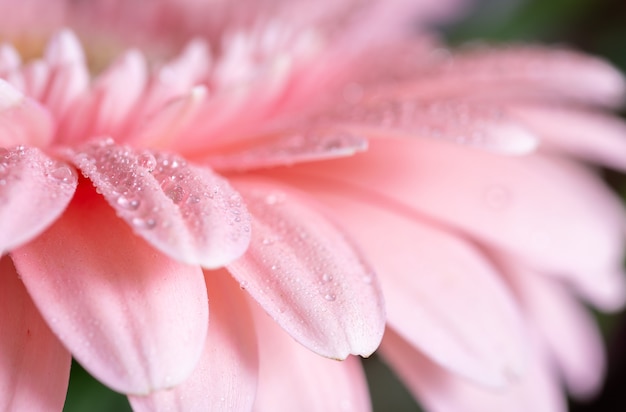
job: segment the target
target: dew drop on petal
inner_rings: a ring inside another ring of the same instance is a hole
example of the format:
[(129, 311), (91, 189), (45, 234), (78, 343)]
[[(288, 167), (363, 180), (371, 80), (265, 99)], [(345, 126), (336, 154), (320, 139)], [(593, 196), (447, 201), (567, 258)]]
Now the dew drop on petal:
[(140, 201), (137, 199), (130, 198), (122, 195), (118, 197), (116, 202), (118, 206), (119, 206), (124, 209), (129, 210), (136, 210), (138, 209), (140, 205)]
[(327, 301), (331, 302), (336, 300), (336, 295), (331, 293), (327, 293), (324, 295), (324, 299)]
[(76, 182), (77, 178), (76, 172), (70, 166), (61, 163), (57, 163), (50, 168), (49, 174), (53, 179), (61, 183), (72, 184)]
[(145, 168), (150, 172), (151, 172), (156, 168), (157, 164), (157, 162), (155, 156), (149, 152), (144, 152), (139, 155), (137, 160), (139, 165), (140, 166)]
[(157, 223), (155, 219), (151, 218), (146, 218), (134, 217), (131, 222), (133, 226), (137, 229), (141, 229), (148, 230), (155, 228)]

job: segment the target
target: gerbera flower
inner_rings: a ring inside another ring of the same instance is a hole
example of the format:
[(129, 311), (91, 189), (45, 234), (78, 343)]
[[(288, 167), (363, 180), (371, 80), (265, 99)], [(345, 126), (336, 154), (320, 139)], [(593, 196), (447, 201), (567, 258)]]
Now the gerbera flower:
[[(6, 410), (62, 409), (72, 356), (105, 385), (128, 395), (135, 410), (368, 410), (367, 386), (355, 355), (370, 356), (383, 340), (382, 354), (424, 404), (433, 410), (564, 409), (562, 383), (577, 397), (592, 394), (601, 382), (604, 360), (596, 327), (577, 301), (578, 296), (604, 310), (615, 310), (623, 305), (624, 212), (619, 202), (583, 162), (589, 160), (624, 169), (626, 165), (626, 126), (601, 111), (621, 102), (625, 82), (607, 63), (569, 51), (520, 46), (499, 50), (477, 48), (451, 53), (429, 36), (408, 31), (409, 10), (422, 5), (422, 20), (434, 13), (428, 2), (244, 2), (163, 1), (147, 9), (145, 2), (89, 2), (66, 9), (31, 34), (20, 25), (9, 30), (19, 47), (5, 44), (0, 51), (1, 215), (3, 227), (0, 399)], [(20, 50), (36, 48), (39, 38), (62, 24), (73, 26), (52, 36), (41, 58), (22, 62)], [(143, 48), (116, 53), (124, 41)]]

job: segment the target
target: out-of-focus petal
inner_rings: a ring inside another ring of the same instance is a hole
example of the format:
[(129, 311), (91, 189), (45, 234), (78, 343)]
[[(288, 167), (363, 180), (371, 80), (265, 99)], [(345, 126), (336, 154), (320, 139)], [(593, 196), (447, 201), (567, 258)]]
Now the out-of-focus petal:
[(430, 98), (446, 98), (455, 97), (475, 99), (528, 98), (539, 98), (543, 100), (575, 100), (579, 102), (612, 106), (620, 105), (624, 98), (626, 84), (621, 73), (605, 61), (572, 51), (519, 46), (506, 48), (479, 48), (456, 54), (430, 72), (422, 73), (404, 89), (415, 97)]
[(3, 253), (32, 239), (58, 218), (71, 200), (77, 185), (77, 175), (74, 169), (68, 164), (49, 158), (37, 149), (20, 147), (9, 149), (0, 149), (0, 220), (2, 227), (0, 231), (0, 253)]
[[(460, 377), (456, 376), (432, 363), (428, 358), (410, 346), (393, 332), (388, 329), (381, 347), (381, 353), (399, 375), (412, 393), (432, 412), (503, 412), (525, 412), (529, 411), (546, 412), (565, 412), (567, 408), (555, 374), (549, 367), (549, 362), (538, 352), (529, 357), (529, 363), (525, 375), (507, 387), (497, 389), (481, 387)], [(532, 348), (533, 342), (525, 342)]]
[(223, 271), (204, 272), (210, 301), (211, 317), (207, 338), (203, 355), (192, 375), (181, 384), (172, 389), (162, 390), (145, 397), (131, 395), (129, 399), (134, 411), (160, 411), (198, 412), (215, 411), (233, 412), (240, 411), (251, 411), (256, 393), (258, 366), (258, 357), (254, 327), (245, 296), (237, 284), (227, 272)]
[(229, 271), (264, 309), (294, 338), (315, 352), (328, 357), (340, 359), (346, 358), (350, 354), (369, 355), (378, 347), (384, 328), (384, 311), (382, 297), (376, 277), (348, 240), (328, 219), (316, 210), (314, 204), (292, 190), (264, 180), (241, 179), (234, 182), (235, 187), (240, 190), (253, 217), (252, 239), (249, 250), (239, 259), (228, 266)]
[(564, 377), (569, 390), (575, 395), (582, 398), (588, 398), (593, 395), (599, 390), (606, 368), (601, 336), (598, 329), (590, 315), (584, 309), (573, 297), (566, 288), (555, 280), (521, 268), (513, 264), (508, 266), (515, 286), (520, 295), (531, 324), (536, 327), (547, 344), (550, 353), (554, 358)]
[(2, 335), (0, 342), (0, 409), (4, 411), (27, 411), (62, 410), (68, 385), (71, 360), (71, 356), (50, 330), (33, 304), (15, 270), (9, 257), (5, 256), (0, 262), (0, 328)]
[(501, 281), (491, 265), (479, 252), (457, 237), (412, 218), (398, 210), (387, 209), (383, 203), (376, 205), (376, 198), (342, 186), (324, 182), (317, 186), (301, 182), (299, 186), (328, 205), (338, 218), (342, 226), (359, 244), (377, 272), (386, 298), (388, 322), (396, 331), (438, 363), (481, 384), (496, 386), (506, 385), (513, 376), (522, 376), (526, 359), (525, 338), (521, 318), (512, 296)]
[(254, 318), (259, 338), (259, 356), (260, 364), (258, 389), (254, 409), (258, 412), (290, 412), (303, 409), (309, 411), (361, 411), (366, 412), (371, 410), (367, 384), (359, 359), (352, 356), (343, 361), (332, 360), (323, 358), (297, 343), (263, 312), (256, 309)]
[[(459, 228), (493, 247), (523, 260), (531, 267), (547, 273), (568, 278), (585, 297), (604, 309), (618, 309), (624, 302), (624, 280), (618, 277), (624, 246), (624, 210), (620, 202), (599, 180), (584, 169), (564, 160), (538, 155), (522, 158), (498, 156), (436, 141), (416, 139), (373, 139), (367, 152), (340, 161), (327, 160), (324, 167), (310, 167), (305, 164), (293, 167), (291, 174), (301, 173), (346, 183), (380, 195), (444, 223)], [(591, 274), (603, 275), (603, 282), (597, 282)]]
[(127, 147), (114, 145), (111, 140), (86, 145), (72, 156), (75, 163), (104, 196), (120, 217), (128, 223), (138, 235), (143, 237), (156, 248), (177, 260), (210, 268), (220, 267), (242, 255), (248, 245), (250, 236), (250, 218), (241, 198), (228, 182), (207, 168), (194, 166), (177, 156), (150, 151), (139, 152)]
[(234, 170), (239, 171), (257, 168), (269, 167), (325, 159), (348, 156), (367, 149), (367, 140), (360, 136), (349, 133), (345, 128), (337, 127), (333, 127), (326, 129), (312, 130), (302, 133), (297, 132), (282, 134), (276, 138), (249, 142), (238, 148), (234, 148), (219, 154), (214, 154), (204, 160), (214, 168), (218, 170)]
[[(422, 137), (447, 140), (460, 144), (507, 154), (525, 154), (535, 149), (538, 143), (537, 137), (513, 119), (506, 117), (502, 111), (477, 105), (470, 105), (464, 102), (442, 101), (431, 103), (418, 102), (410, 98), (400, 98), (392, 95), (383, 97), (378, 96), (369, 102), (361, 102), (333, 116), (332, 120), (339, 122), (348, 130), (365, 136), (382, 137)], [(398, 94), (402, 93), (400, 84)]]
[(146, 85), (147, 79), (146, 63), (142, 54), (134, 49), (124, 54), (101, 75), (95, 80), (94, 84), (87, 94), (73, 104), (71, 113), (64, 117), (58, 132), (60, 140), (64, 143), (74, 143), (84, 141), (89, 137), (113, 134), (121, 138), (124, 132), (135, 119), (133, 110)]
[[(59, 119), (66, 114), (71, 105), (88, 89), (90, 79), (81, 45), (75, 35), (69, 30), (62, 30), (51, 39), (45, 54), (45, 77), (43, 71), (41, 78), (46, 78), (45, 87), (40, 89), (41, 93), (35, 94)], [(31, 75), (28, 79), (29, 92), (36, 92), (32, 87), (37, 83), (36, 76)], [(68, 116), (76, 116), (76, 113), (72, 113)]]
[(54, 126), (52, 117), (50, 113), (36, 102), (28, 98), (10, 84), (0, 78), (0, 146), (5, 147), (9, 147), (19, 145), (24, 145), (43, 146), (49, 143), (53, 136)]
[(186, 266), (161, 254), (132, 233), (100, 196), (88, 185), (81, 185), (65, 214), (45, 232), (25, 246), (12, 252), (12, 257), (31, 297), (51, 328), (79, 362), (94, 376), (115, 390), (126, 393), (143, 394), (177, 385), (191, 374), (202, 353), (208, 326), (207, 294), (201, 270), (198, 266)]
[(562, 151), (580, 158), (603, 164), (610, 167), (626, 171), (626, 125), (623, 120), (600, 113), (573, 107), (560, 107), (556, 106), (511, 104), (506, 108), (541, 137), (543, 147), (554, 150)]

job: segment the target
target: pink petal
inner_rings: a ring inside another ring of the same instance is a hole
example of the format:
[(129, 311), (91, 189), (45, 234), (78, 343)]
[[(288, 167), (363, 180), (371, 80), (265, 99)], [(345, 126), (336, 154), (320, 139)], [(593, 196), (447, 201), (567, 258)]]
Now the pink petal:
[(261, 140), (248, 142), (239, 147), (203, 159), (214, 168), (218, 170), (234, 170), (239, 171), (281, 165), (290, 165), (296, 163), (339, 157), (349, 156), (367, 149), (367, 139), (350, 133), (340, 127), (333, 127), (326, 129), (310, 129), (303, 133), (296, 132), (283, 134), (271, 140), (266, 138)]
[(434, 68), (432, 72), (420, 73), (406, 91), (412, 93), (415, 97), (434, 98), (467, 97), (471, 98), (532, 97), (572, 100), (588, 103), (615, 106), (621, 104), (625, 93), (625, 82), (621, 73), (605, 61), (571, 51), (534, 47), (511, 47), (498, 49), (488, 48), (477, 48), (464, 53), (458, 53), (453, 57)]
[(45, 411), (62, 410), (68, 385), (71, 360), (70, 354), (60, 343), (47, 326), (33, 304), (17, 274), (10, 259), (6, 255), (0, 262), (0, 328), (2, 335), (0, 342), (0, 409), (4, 411)]
[[(568, 278), (586, 298), (605, 309), (617, 309), (624, 301), (625, 281), (618, 276), (624, 248), (624, 210), (618, 199), (591, 173), (567, 161), (537, 155), (520, 158), (496, 156), (441, 142), (409, 139), (372, 139), (367, 153), (337, 161), (328, 160), (323, 167), (303, 165), (292, 168), (290, 175), (295, 176), (299, 173), (345, 183), (384, 197), (446, 224), (460, 229), (498, 250), (514, 256), (543, 272)], [(604, 279), (598, 283), (597, 275)]]
[(72, 113), (64, 118), (58, 133), (64, 141), (73, 143), (83, 141), (88, 137), (111, 134), (123, 136), (126, 128), (135, 120), (133, 109), (144, 90), (147, 81), (146, 64), (142, 54), (133, 50), (123, 55), (109, 67), (107, 71), (98, 77), (89, 93), (74, 103)]
[(452, 101), (440, 101), (433, 103), (422, 103), (409, 97), (399, 98), (398, 95), (402, 95), (402, 84), (384, 94), (365, 102), (361, 102), (333, 117), (333, 121), (338, 121), (354, 133), (359, 133), (365, 136), (377, 137), (422, 137), (449, 140), (456, 143), (508, 154), (524, 154), (532, 151), (537, 147), (538, 138), (513, 119), (506, 118), (500, 110)]
[(26, 97), (11, 85), (0, 78), (0, 146), (5, 147), (15, 146), (21, 144), (37, 146), (45, 146), (50, 142), (53, 136), (54, 128), (54, 121), (48, 110), (41, 106), (36, 102)]
[(555, 149), (588, 160), (626, 171), (626, 124), (618, 118), (578, 108), (538, 105), (509, 105), (508, 110), (523, 121), (527, 126), (541, 136), (543, 146), (549, 149)]
[(185, 48), (175, 59), (169, 62), (157, 71), (155, 76), (151, 80), (147, 88), (145, 98), (141, 101), (142, 108), (142, 112), (148, 114), (154, 111), (171, 100), (187, 94), (194, 87), (202, 83), (207, 76), (211, 67), (211, 60), (207, 44), (201, 40), (192, 40)]
[[(565, 412), (567, 408), (556, 378), (550, 369), (548, 363), (539, 352), (533, 350), (533, 355), (529, 360), (525, 376), (505, 388), (497, 389), (481, 387), (451, 374), (435, 365), (391, 331), (387, 331), (381, 349), (385, 358), (414, 395), (429, 411), (436, 412), (529, 412)], [(527, 342), (531, 349), (533, 342)]]
[(207, 89), (203, 86), (196, 86), (183, 95), (175, 98), (167, 104), (147, 118), (140, 124), (129, 139), (137, 145), (160, 148), (175, 148), (180, 145), (181, 136), (185, 136), (192, 124), (192, 121), (198, 117), (199, 111), (206, 99), (207, 95)]
[(509, 264), (515, 285), (522, 298), (531, 323), (538, 328), (549, 349), (564, 377), (569, 390), (578, 397), (588, 398), (597, 393), (602, 383), (606, 366), (602, 339), (598, 329), (592, 318), (564, 287), (555, 280)]
[(41, 232), (59, 217), (71, 200), (77, 185), (77, 175), (73, 168), (65, 163), (51, 159), (36, 149), (19, 146), (10, 150), (0, 148), (0, 221), (2, 225), (0, 232), (0, 252), (5, 252), (30, 240)]
[(159, 250), (177, 260), (210, 268), (220, 267), (239, 257), (247, 248), (250, 236), (250, 225), (249, 216), (239, 196), (225, 180), (207, 168), (194, 166), (177, 156), (150, 151), (139, 152), (127, 147), (114, 145), (111, 140), (86, 145), (72, 156), (75, 163), (94, 184), (121, 218), (129, 224), (135, 232)]
[[(85, 58), (80, 43), (74, 34), (68, 30), (62, 30), (51, 39), (45, 54), (45, 60), (49, 69), (46, 74), (47, 81), (45, 92), (40, 99), (59, 119), (66, 114), (68, 110), (81, 94), (85, 92), (89, 85), (90, 75), (85, 63)], [(29, 82), (31, 88), (35, 79), (31, 76)], [(69, 116), (74, 116), (77, 114), (72, 112)]]
[(259, 353), (260, 365), (259, 384), (254, 410), (260, 412), (289, 412), (302, 410), (313, 411), (361, 411), (366, 412), (371, 410), (367, 384), (359, 359), (350, 355), (344, 362), (323, 358), (301, 346), (282, 330), (264, 313), (257, 310), (254, 317), (259, 338)]
[(350, 354), (370, 355), (379, 344), (384, 328), (384, 313), (382, 297), (374, 274), (342, 233), (323, 215), (316, 210), (312, 201), (286, 188), (267, 181), (242, 179), (235, 182), (235, 186), (243, 195), (253, 217), (252, 241), (245, 256), (227, 266), (229, 271), (264, 309), (295, 339), (315, 352), (331, 358), (344, 359)]
[(504, 385), (514, 376), (523, 375), (526, 349), (522, 343), (526, 338), (520, 315), (512, 297), (490, 263), (476, 250), (464, 241), (444, 231), (433, 227), (403, 213), (349, 188), (327, 182), (315, 187), (300, 181), (300, 187), (320, 199), (334, 211), (342, 225), (359, 244), (378, 272), (386, 300), (388, 323), (401, 335), (437, 363), (458, 373), (486, 385)]
[(258, 366), (257, 341), (252, 320), (244, 294), (226, 271), (204, 272), (210, 301), (211, 318), (203, 355), (192, 375), (181, 384), (172, 389), (159, 391), (145, 397), (129, 396), (130, 402), (134, 411), (225, 411), (251, 411), (256, 393)]
[(201, 355), (206, 337), (208, 322), (207, 294), (200, 267), (180, 264), (154, 250), (117, 218), (109, 206), (87, 185), (81, 185), (73, 201), (64, 215), (46, 232), (30, 243), (12, 253), (16, 267), (36, 305), (54, 332), (80, 363), (96, 378), (117, 391), (136, 394), (144, 394), (179, 384), (191, 374)]

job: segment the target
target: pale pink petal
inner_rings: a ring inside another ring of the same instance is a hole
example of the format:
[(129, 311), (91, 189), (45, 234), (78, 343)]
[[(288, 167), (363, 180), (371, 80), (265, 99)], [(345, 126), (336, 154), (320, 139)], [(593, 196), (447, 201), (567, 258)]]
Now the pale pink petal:
[(68, 385), (71, 360), (70, 354), (61, 344), (50, 330), (33, 304), (15, 270), (9, 257), (5, 256), (0, 262), (0, 328), (2, 335), (0, 342), (0, 409), (4, 411), (47, 411), (62, 410)]
[(222, 411), (226, 412), (237, 411), (251, 411), (256, 393), (258, 366), (257, 341), (252, 320), (245, 297), (239, 286), (226, 271), (204, 272), (210, 301), (211, 316), (207, 338), (202, 358), (191, 376), (181, 384), (172, 389), (159, 391), (145, 397), (131, 395), (129, 399), (134, 411), (178, 411), (182, 412), (193, 411)]
[(121, 138), (126, 128), (130, 127), (129, 123), (136, 121), (132, 110), (143, 92), (147, 81), (146, 63), (142, 54), (134, 49), (124, 54), (96, 79), (94, 84), (87, 94), (73, 104), (72, 111), (65, 116), (58, 133), (63, 143), (85, 141), (88, 137), (114, 134)]
[(250, 235), (250, 218), (237, 192), (222, 178), (209, 169), (192, 165), (179, 157), (152, 151), (139, 152), (127, 147), (114, 145), (111, 139), (86, 145), (72, 156), (75, 163), (104, 196), (120, 217), (130, 225), (135, 232), (161, 251), (177, 260), (210, 268), (220, 267), (242, 255), (248, 246)]
[[(372, 139), (368, 152), (339, 161), (327, 160), (323, 168), (302, 164), (292, 168), (291, 175), (304, 174), (342, 182), (385, 197), (446, 224), (454, 226), (497, 249), (521, 259), (534, 268), (547, 273), (568, 278), (582, 294), (604, 309), (617, 309), (624, 301), (624, 281), (618, 275), (624, 248), (624, 211), (620, 202), (597, 178), (586, 170), (568, 161), (538, 155), (522, 158), (498, 156), (432, 140), (410, 139)], [(604, 281), (598, 282), (594, 276), (602, 276)]]
[(384, 328), (384, 312), (382, 298), (376, 277), (345, 236), (326, 217), (316, 210), (313, 202), (292, 190), (261, 180), (241, 179), (234, 182), (235, 187), (241, 192), (253, 217), (252, 240), (249, 248), (242, 258), (228, 265), (229, 271), (264, 309), (290, 334), (298, 341), (315, 352), (331, 358), (344, 359), (350, 354), (370, 355), (379, 344)]
[(147, 86), (145, 97), (140, 103), (142, 112), (148, 114), (155, 110), (172, 99), (185, 95), (194, 87), (202, 83), (208, 75), (211, 65), (211, 60), (207, 44), (203, 41), (198, 39), (190, 42), (180, 54), (177, 58), (169, 62), (158, 70)]
[[(48, 65), (46, 86), (40, 100), (59, 118), (67, 113), (73, 102), (88, 89), (90, 76), (85, 64), (85, 58), (80, 43), (74, 34), (69, 30), (63, 30), (51, 39), (45, 54), (45, 61)], [(44, 73), (32, 73), (28, 84), (32, 87), (36, 80), (40, 82), (43, 79), (34, 79), (32, 75), (40, 75)], [(68, 115), (75, 116), (76, 112)], [(44, 70), (39, 68), (39, 72)]]
[(502, 111), (455, 101), (441, 101), (433, 103), (422, 103), (409, 98), (402, 99), (395, 96), (402, 93), (401, 86), (397, 86), (398, 90), (391, 93), (391, 97), (378, 97), (368, 102), (361, 102), (337, 114), (332, 119), (346, 125), (347, 129), (365, 136), (394, 137), (423, 137), (448, 140), (456, 143), (509, 154), (525, 154), (535, 149), (538, 143), (538, 138), (513, 119), (505, 117)]
[(405, 91), (412, 93), (414, 97), (431, 98), (468, 97), (472, 99), (481, 98), (524, 97), (547, 99), (568, 100), (572, 99), (580, 102), (613, 106), (621, 104), (625, 93), (625, 82), (621, 73), (605, 61), (572, 51), (534, 47), (519, 46), (506, 48), (479, 48), (449, 57), (431, 71), (420, 73)]
[(511, 376), (523, 375), (525, 358), (524, 333), (520, 315), (512, 297), (490, 263), (476, 250), (458, 237), (422, 222), (414, 217), (392, 209), (393, 205), (385, 205), (377, 199), (344, 186), (325, 182), (317, 185), (300, 180), (299, 187), (321, 200), (333, 210), (342, 226), (358, 243), (378, 273), (386, 300), (388, 324), (437, 363), (467, 377), (492, 386), (506, 384)]
[(20, 68), (22, 63), (21, 57), (19, 53), (12, 45), (8, 44), (0, 44), (0, 73), (4, 79), (8, 74)]
[(258, 389), (254, 408), (255, 412), (289, 412), (301, 410), (314, 411), (353, 411), (366, 412), (371, 410), (367, 384), (359, 359), (352, 356), (343, 361), (334, 360), (323, 358), (297, 343), (269, 317), (257, 309), (254, 317), (259, 338), (259, 356), (260, 364)]
[(432, 363), (429, 359), (406, 343), (392, 331), (388, 330), (380, 350), (382, 354), (416, 398), (431, 412), (529, 412), (565, 412), (567, 408), (555, 374), (549, 367), (549, 362), (543, 358), (541, 352), (534, 349), (532, 340), (524, 342), (532, 349), (532, 355), (529, 359), (525, 375), (506, 387), (497, 389), (482, 387), (456, 376)]
[(94, 190), (86, 185), (82, 185), (66, 212), (51, 228), (28, 244), (12, 252), (12, 257), (25, 285), (34, 302), (53, 331), (79, 362), (96, 378), (117, 391), (135, 394), (144, 394), (180, 384), (191, 374), (202, 354), (208, 326), (208, 309), (206, 288), (200, 267), (179, 263), (159, 253), (132, 232)]
[(579, 108), (539, 105), (508, 104), (507, 109), (541, 137), (543, 147), (549, 150), (558, 150), (577, 157), (606, 165), (612, 168), (626, 170), (626, 125), (624, 121), (612, 116)]
[(53, 137), (54, 127), (53, 119), (49, 111), (34, 101), (28, 98), (10, 84), (0, 78), (0, 146), (5, 147), (15, 146), (21, 144), (26, 145), (43, 146), (49, 143)]
[(582, 398), (590, 398), (600, 389), (606, 368), (601, 335), (592, 318), (564, 286), (555, 280), (524, 269), (512, 263), (509, 268), (516, 289), (520, 295), (531, 323), (537, 327), (562, 373), (569, 390), (575, 395)]
[(242, 147), (235, 147), (221, 153), (215, 153), (203, 160), (218, 170), (233, 170), (238, 171), (282, 165), (290, 165), (296, 163), (348, 156), (367, 149), (367, 140), (361, 136), (355, 135), (340, 127), (330, 127), (325, 129), (309, 129), (305, 132), (282, 133), (277, 137), (272, 139), (266, 138), (245, 143)]
[(74, 169), (66, 163), (49, 158), (37, 149), (31, 148), (17, 147), (9, 150), (0, 148), (0, 220), (2, 227), (0, 231), (0, 253), (3, 253), (32, 239), (40, 233), (60, 216), (72, 198), (77, 184), (77, 175)]
[(207, 97), (207, 89), (203, 86), (195, 86), (183, 95), (173, 99), (161, 108), (141, 122), (133, 132), (128, 140), (136, 144), (143, 146), (158, 148), (175, 148), (180, 145), (181, 136), (185, 136), (187, 131), (193, 126), (192, 121), (198, 117), (201, 108)]

